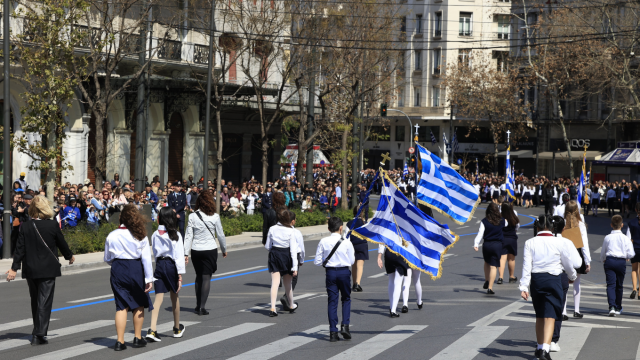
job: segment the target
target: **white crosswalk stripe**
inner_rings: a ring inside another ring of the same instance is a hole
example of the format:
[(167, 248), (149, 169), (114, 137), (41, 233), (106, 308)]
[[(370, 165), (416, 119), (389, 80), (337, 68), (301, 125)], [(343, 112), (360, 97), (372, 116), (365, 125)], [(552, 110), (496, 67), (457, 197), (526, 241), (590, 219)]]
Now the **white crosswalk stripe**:
[(371, 279), (375, 278), (379, 278), (383, 276), (387, 275), (386, 272), (385, 273), (381, 273), (367, 277)]
[(473, 359), (483, 349), (487, 347), (501, 335), (509, 326), (476, 326), (466, 334), (454, 342), (435, 356), (430, 359), (433, 360), (466, 360)]
[[(112, 336), (107, 338), (100, 338), (92, 342), (48, 353), (30, 358), (27, 360), (61, 360), (83, 355), (93, 352), (113, 347), (118, 336)], [(160, 333), (172, 331), (174, 322), (172, 321), (167, 323), (159, 324), (156, 328), (157, 332)], [(133, 332), (125, 333), (125, 343), (132, 343), (134, 336)], [(200, 323), (198, 322), (180, 322), (186, 327)], [(143, 333), (144, 337), (147, 334)]]
[(265, 345), (254, 349), (229, 359), (227, 360), (267, 360), (275, 357), (316, 340), (316, 339), (324, 336), (328, 336), (329, 332), (329, 325), (321, 325), (302, 332), (303, 335), (294, 335)]
[(579, 354), (587, 339), (590, 333), (591, 328), (577, 328), (563, 328), (561, 331), (561, 339), (562, 343), (561, 352), (561, 359), (566, 360), (573, 360), (577, 359)]
[[(47, 337), (49, 340), (64, 336), (66, 336), (84, 332), (107, 326), (113, 326), (114, 322), (113, 320), (99, 320), (91, 322), (59, 329), (49, 330), (49, 334)], [(33, 336), (29, 335), (22, 338), (7, 340), (0, 343), (0, 351), (9, 349), (30, 344), (31, 337)]]
[(381, 353), (427, 327), (426, 325), (398, 325), (365, 341), (329, 359), (330, 360), (367, 360)]
[[(12, 322), (3, 324), (0, 324), (0, 332), (17, 328), (28, 326), (32, 326), (33, 325), (33, 321), (30, 317), (29, 319), (26, 319)], [(50, 319), (50, 321), (55, 321), (59, 319), (57, 319)]]
[[(240, 312), (250, 312), (258, 310), (269, 310), (270, 308), (270, 304), (260, 304), (262, 305), (255, 306), (248, 309), (244, 309), (239, 311)], [(293, 297), (294, 301), (302, 299), (311, 297), (317, 295), (316, 293), (305, 293), (307, 294), (303, 294), (299, 295)]]
[(149, 359), (160, 360), (167, 359), (172, 357), (179, 356), (190, 351), (207, 346), (254, 331), (273, 325), (273, 323), (245, 323), (228, 328), (177, 343), (178, 344), (163, 347), (135, 356), (126, 359), (145, 360)]

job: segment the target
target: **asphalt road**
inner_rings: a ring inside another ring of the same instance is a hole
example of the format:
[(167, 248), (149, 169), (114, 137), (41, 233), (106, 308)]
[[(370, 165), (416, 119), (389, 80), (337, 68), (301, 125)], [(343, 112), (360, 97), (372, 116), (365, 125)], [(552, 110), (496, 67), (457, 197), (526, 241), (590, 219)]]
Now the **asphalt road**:
[[(485, 206), (481, 205), (474, 218), (462, 227), (446, 221), (442, 215), (436, 213), (436, 219), (449, 224), (460, 238), (444, 262), (442, 279), (434, 281), (423, 275), (424, 307), (418, 311), (412, 288), (408, 313), (392, 320), (388, 316), (387, 278), (376, 264), (376, 251), (370, 251), (370, 260), (366, 262), (362, 284), (364, 292), (352, 294), (351, 324), (353, 340), (329, 344), (323, 269), (311, 263), (318, 240), (305, 242), (309, 261), (300, 269), (300, 279), (295, 293), (300, 307), (295, 314), (282, 313), (276, 318), (268, 318), (268, 308), (270, 279), (266, 267), (267, 252), (262, 247), (231, 251), (228, 257), (219, 261), (219, 269), (214, 279), (208, 304), (211, 314), (199, 317), (192, 312), (195, 305), (193, 267), (187, 266), (186, 285), (181, 292), (181, 321), (187, 326), (183, 339), (170, 338), (172, 322), (170, 303), (166, 298), (159, 320), (159, 332), (165, 336), (160, 343), (153, 343), (142, 349), (129, 348), (119, 354), (113, 351), (115, 331), (113, 322), (115, 307), (111, 297), (108, 269), (83, 271), (58, 277), (48, 346), (29, 347), (31, 327), (28, 290), (25, 280), (0, 284), (0, 360), (35, 358), (51, 360), (72, 358), (117, 359), (139, 356), (148, 359), (172, 358), (191, 359), (358, 359), (431, 359), (446, 360), (495, 359), (532, 359), (535, 340), (532, 303), (520, 300), (517, 284), (494, 285), (496, 295), (488, 296), (482, 288), (482, 256), (471, 248), (479, 220), (483, 218)], [(559, 353), (552, 353), (553, 359), (639, 359), (640, 325), (640, 301), (628, 299), (631, 286), (630, 267), (627, 274), (623, 316), (607, 318), (604, 272), (597, 251), (609, 230), (609, 217), (587, 217), (593, 261), (591, 273), (583, 277), (582, 311), (585, 318), (578, 320), (570, 319), (563, 327)], [(525, 209), (518, 208), (521, 224), (516, 275), (521, 276), (521, 253), (525, 240), (532, 236), (531, 217), (543, 212), (542, 208)], [(573, 303), (570, 289), (568, 312), (573, 313)], [(146, 314), (144, 332), (148, 327), (150, 316)]]

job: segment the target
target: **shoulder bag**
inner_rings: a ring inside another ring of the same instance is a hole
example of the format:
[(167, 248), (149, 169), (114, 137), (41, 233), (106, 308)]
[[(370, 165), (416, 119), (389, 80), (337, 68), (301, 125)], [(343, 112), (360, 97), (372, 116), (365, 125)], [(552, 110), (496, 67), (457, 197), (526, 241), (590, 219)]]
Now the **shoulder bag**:
[(341, 238), (332, 249), (331, 251), (325, 260), (323, 261), (322, 266), (326, 268), (326, 265), (331, 258), (334, 254), (343, 241), (344, 240), (341, 234)]
[[(212, 236), (214, 240), (214, 241), (218, 242), (216, 237), (212, 230), (210, 229), (204, 220), (199, 212), (200, 211), (195, 211), (195, 213), (203, 223), (207, 229), (208, 229)], [(218, 248), (220, 248), (219, 243), (218, 244)]]
[(36, 231), (36, 232), (47, 250), (52, 254), (58, 263), (61, 268), (61, 264), (58, 257), (53, 252), (48, 246), (39, 232), (39, 231), (36, 225), (35, 224), (35, 220), (33, 220), (32, 223)]

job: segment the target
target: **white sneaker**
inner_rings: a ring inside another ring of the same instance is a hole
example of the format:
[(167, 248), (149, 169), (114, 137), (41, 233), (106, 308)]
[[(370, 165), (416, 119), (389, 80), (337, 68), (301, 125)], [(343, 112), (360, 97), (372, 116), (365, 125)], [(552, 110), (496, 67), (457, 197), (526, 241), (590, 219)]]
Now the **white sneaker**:
[(161, 340), (158, 335), (157, 331), (154, 331), (150, 329), (149, 328), (146, 337), (146, 339), (152, 342), (161, 342)]
[(621, 314), (622, 310), (622, 308), (620, 308), (620, 309), (615, 311), (615, 314), (616, 316)]
[(555, 342), (551, 342), (550, 345), (550, 352), (557, 352), (561, 351), (560, 346)]
[(616, 315), (616, 309), (614, 307), (610, 307), (609, 313), (609, 317), (615, 317)]

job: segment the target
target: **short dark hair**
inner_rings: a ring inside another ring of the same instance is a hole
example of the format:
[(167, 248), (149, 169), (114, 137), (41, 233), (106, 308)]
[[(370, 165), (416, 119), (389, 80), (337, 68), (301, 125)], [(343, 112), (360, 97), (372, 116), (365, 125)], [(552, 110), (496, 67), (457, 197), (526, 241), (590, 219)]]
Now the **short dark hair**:
[(623, 222), (623, 218), (619, 215), (614, 215), (611, 220), (611, 225), (615, 230), (619, 230), (622, 228)]
[(328, 221), (328, 228), (331, 233), (335, 233), (335, 232), (339, 231), (340, 227), (343, 225), (343, 221), (338, 217), (331, 217)]

